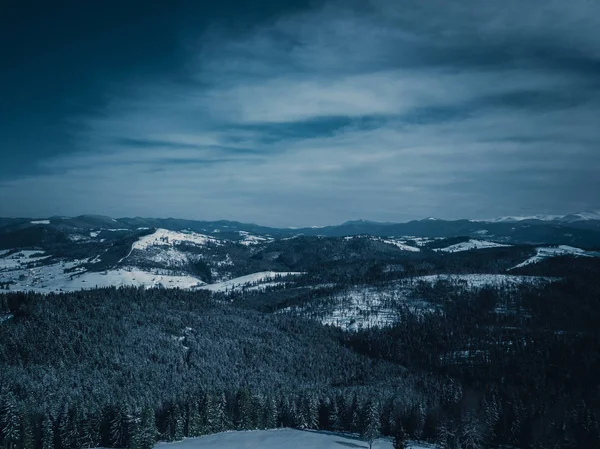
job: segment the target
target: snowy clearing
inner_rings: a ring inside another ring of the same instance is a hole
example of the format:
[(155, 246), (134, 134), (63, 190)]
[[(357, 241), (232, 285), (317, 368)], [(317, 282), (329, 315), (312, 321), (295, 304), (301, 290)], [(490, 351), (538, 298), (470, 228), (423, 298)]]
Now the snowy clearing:
[(215, 243), (219, 242), (219, 240), (209, 236), (192, 232), (180, 232), (159, 228), (154, 233), (142, 237), (132, 245), (132, 249), (139, 250), (145, 250), (153, 246), (173, 246), (183, 244), (198, 246), (203, 246), (210, 242)]
[(43, 224), (47, 225), (50, 224), (50, 220), (36, 220), (29, 222), (32, 224)]
[(388, 244), (393, 245), (404, 251), (419, 252), (421, 251), (420, 248), (412, 246), (406, 244), (405, 241), (392, 239), (380, 239), (381, 242)]
[(264, 282), (276, 280), (278, 277), (295, 276), (304, 274), (300, 272), (284, 272), (264, 271), (231, 279), (227, 281), (211, 284), (204, 285), (199, 288), (215, 292), (240, 291), (246, 289), (256, 289), (258, 284), (264, 283)]
[(474, 250), (493, 248), (504, 247), (510, 246), (511, 245), (501, 244), (495, 242), (480, 240), (474, 240), (472, 239), (468, 241), (452, 245), (445, 248), (438, 248), (433, 251), (438, 251), (451, 253)]
[(582, 249), (565, 245), (561, 245), (554, 247), (540, 247), (536, 248), (536, 254), (523, 262), (510, 269), (518, 268), (539, 262), (547, 258), (560, 256), (571, 255), (579, 257), (593, 257), (596, 253), (589, 253)]
[[(369, 448), (368, 444), (352, 435), (327, 432), (304, 431), (289, 429), (275, 429), (271, 430), (227, 432), (195, 438), (186, 439), (180, 442), (170, 443), (158, 443), (154, 449), (282, 449), (332, 449)], [(373, 449), (389, 449), (393, 448), (391, 439), (383, 438), (376, 441), (373, 445)], [(407, 444), (408, 449), (432, 449), (433, 445), (412, 443)]]

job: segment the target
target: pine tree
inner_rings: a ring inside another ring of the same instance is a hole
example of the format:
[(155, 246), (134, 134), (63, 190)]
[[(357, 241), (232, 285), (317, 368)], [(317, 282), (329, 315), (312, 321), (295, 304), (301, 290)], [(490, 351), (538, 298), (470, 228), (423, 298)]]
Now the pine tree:
[(461, 446), (465, 449), (482, 449), (484, 446), (483, 439), (484, 441), (484, 433), (481, 425), (473, 412), (469, 412), (461, 421), (461, 429), (460, 434)]
[(41, 437), (41, 449), (54, 449), (54, 433), (53, 424), (50, 418), (46, 414), (42, 420)]
[(197, 437), (202, 435), (202, 429), (203, 427), (202, 418), (199, 411), (198, 404), (193, 399), (188, 406), (188, 437)]
[(221, 393), (215, 402), (215, 425), (214, 432), (221, 432), (231, 428), (232, 427), (228, 416), (227, 415), (227, 401), (225, 393)]
[(63, 414), (60, 420), (59, 427), (59, 435), (62, 449), (75, 449), (80, 447), (80, 434), (78, 426), (79, 422), (79, 413), (77, 405), (73, 405), (67, 410)]
[(265, 429), (272, 429), (276, 428), (277, 424), (277, 410), (275, 400), (271, 398), (266, 398), (265, 403), (263, 409), (263, 416), (262, 421)]
[(152, 449), (155, 443), (156, 439), (158, 433), (156, 427), (156, 420), (154, 411), (151, 407), (147, 406), (142, 409), (140, 424), (140, 429), (138, 447), (140, 449)]
[(4, 447), (7, 449), (15, 449), (19, 444), (21, 440), (21, 429), (19, 415), (15, 398), (9, 393), (4, 399), (0, 413), (0, 428), (4, 443)]
[(306, 428), (311, 429), (318, 429), (318, 403), (316, 397), (310, 393), (305, 396), (303, 406), (303, 411), (305, 418)]
[(393, 445), (394, 449), (405, 449), (406, 447), (406, 434), (401, 425), (396, 431), (394, 436)]
[(251, 430), (253, 426), (252, 425), (252, 397), (250, 392), (245, 389), (241, 389), (236, 396), (235, 413), (236, 418), (235, 421), (236, 428), (239, 430)]
[(21, 449), (34, 449), (35, 445), (32, 426), (29, 418), (24, 412), (20, 412), (20, 445)]
[(126, 447), (129, 449), (140, 449), (141, 445), (142, 434), (141, 423), (141, 417), (139, 413), (134, 411), (128, 415), (127, 428), (127, 436)]
[(366, 441), (369, 445), (369, 449), (371, 449), (374, 442), (380, 435), (380, 419), (379, 412), (377, 406), (373, 401), (369, 401), (366, 406), (364, 415), (365, 421), (361, 433), (361, 438)]
[(168, 412), (167, 419), (167, 426), (166, 433), (167, 441), (181, 441), (184, 437), (184, 423), (183, 416), (180, 410), (180, 408), (177, 404), (173, 404)]
[(329, 426), (331, 430), (336, 431), (341, 430), (341, 425), (340, 413), (338, 407), (337, 402), (335, 399), (330, 402), (329, 413)]
[(112, 446), (118, 448), (126, 447), (128, 442), (129, 434), (128, 424), (131, 419), (130, 414), (126, 406), (121, 404), (116, 409), (110, 425), (110, 434)]
[(358, 398), (355, 393), (353, 399), (347, 410), (347, 416), (345, 426), (345, 430), (349, 430), (352, 432), (360, 432), (361, 428), (360, 423), (359, 409)]

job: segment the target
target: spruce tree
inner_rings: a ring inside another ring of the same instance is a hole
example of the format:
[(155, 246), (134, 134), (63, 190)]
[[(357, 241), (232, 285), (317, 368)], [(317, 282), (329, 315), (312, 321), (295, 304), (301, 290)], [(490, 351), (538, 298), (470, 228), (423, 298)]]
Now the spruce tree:
[(401, 425), (396, 431), (394, 436), (393, 445), (394, 449), (405, 449), (406, 447), (406, 434)]
[(380, 419), (379, 412), (377, 406), (373, 401), (369, 401), (366, 406), (364, 417), (364, 422), (363, 427), (361, 433), (361, 438), (366, 441), (369, 445), (369, 449), (371, 449), (374, 442), (380, 435)]
[(0, 423), (0, 428), (3, 438), (5, 449), (14, 449), (19, 445), (21, 438), (21, 429), (19, 416), (16, 401), (13, 395), (9, 393), (4, 399), (0, 413), (1, 422)]
[(138, 447), (140, 449), (152, 449), (156, 441), (156, 438), (158, 433), (156, 427), (156, 420), (154, 411), (151, 407), (147, 406), (142, 409), (140, 424), (140, 429)]
[(32, 426), (29, 418), (25, 412), (20, 412), (20, 449), (34, 449), (35, 444)]
[(197, 437), (202, 435), (202, 418), (199, 411), (197, 402), (193, 399), (188, 405), (188, 437)]
[(54, 433), (53, 424), (50, 418), (46, 414), (42, 420), (41, 435), (41, 449), (54, 449)]

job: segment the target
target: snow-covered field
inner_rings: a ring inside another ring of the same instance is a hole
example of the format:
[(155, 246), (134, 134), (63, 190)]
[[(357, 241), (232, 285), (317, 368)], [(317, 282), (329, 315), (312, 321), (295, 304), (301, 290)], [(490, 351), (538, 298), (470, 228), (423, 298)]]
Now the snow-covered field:
[(438, 251), (451, 253), (464, 251), (484, 249), (493, 248), (506, 247), (511, 245), (501, 244), (494, 242), (482, 240), (477, 240), (471, 239), (471, 240), (448, 246), (449, 247), (434, 249), (434, 251)]
[(234, 278), (227, 281), (211, 284), (207, 284), (199, 288), (215, 292), (221, 292), (240, 291), (245, 289), (250, 290), (259, 288), (263, 288), (268, 285), (272, 286), (280, 283), (272, 281), (280, 277), (300, 275), (304, 273), (298, 272), (283, 272), (265, 271)]
[(582, 249), (566, 245), (561, 245), (554, 247), (540, 247), (536, 248), (536, 255), (535, 255), (512, 268), (518, 268), (532, 264), (534, 264), (551, 257), (570, 255), (581, 257), (591, 257), (598, 254), (596, 253), (590, 253)]
[[(304, 431), (289, 429), (275, 429), (271, 430), (228, 432), (196, 438), (186, 439), (180, 442), (168, 443), (158, 443), (154, 449), (332, 449), (369, 448), (368, 444), (352, 435), (327, 432)], [(392, 441), (388, 438), (382, 438), (373, 443), (373, 449), (393, 449)], [(410, 449), (433, 449), (432, 445), (409, 442), (407, 446)]]

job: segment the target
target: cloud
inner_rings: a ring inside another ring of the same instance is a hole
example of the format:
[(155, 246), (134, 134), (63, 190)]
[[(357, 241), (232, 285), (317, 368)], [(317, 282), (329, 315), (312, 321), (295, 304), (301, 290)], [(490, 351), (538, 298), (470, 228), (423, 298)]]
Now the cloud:
[(118, 215), (177, 216), (195, 218), (229, 218), (275, 225), (309, 225), (333, 223), (360, 217), (381, 220), (404, 220), (428, 216), (451, 218), (513, 214), (526, 211), (563, 213), (600, 206), (594, 193), (600, 189), (600, 136), (595, 118), (600, 114), (600, 42), (593, 19), (600, 10), (593, 2), (445, 2), (377, 1), (366, 2), (329, 2), (319, 8), (288, 14), (237, 34), (227, 27), (213, 27), (198, 38), (189, 33), (184, 45), (189, 56), (182, 76), (123, 85), (119, 94), (97, 114), (72, 117), (79, 151), (40, 161), (38, 173), (4, 182), (0, 207), (20, 215), (67, 214), (90, 212)]

